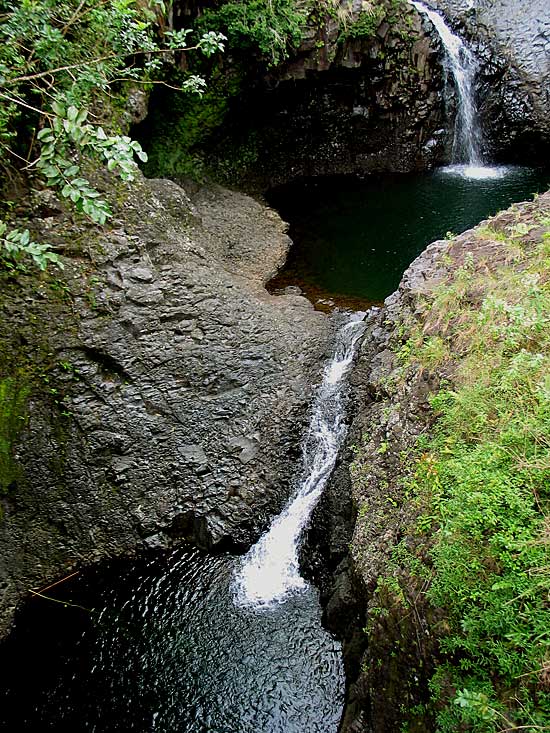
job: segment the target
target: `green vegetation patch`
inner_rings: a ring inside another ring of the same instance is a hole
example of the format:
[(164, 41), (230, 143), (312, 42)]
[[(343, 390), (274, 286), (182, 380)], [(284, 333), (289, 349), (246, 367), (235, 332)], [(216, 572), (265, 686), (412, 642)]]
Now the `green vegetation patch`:
[[(88, 180), (86, 170), (104, 168), (126, 182), (134, 181), (138, 161), (146, 162), (147, 155), (139, 143), (123, 133), (130, 120), (130, 112), (123, 112), (128, 94), (138, 87), (167, 86), (189, 93), (202, 94), (206, 85), (205, 79), (195, 74), (179, 73), (176, 87), (164, 79), (181, 54), (198, 53), (207, 59), (224, 50), (224, 35), (210, 32), (192, 40), (193, 29), (171, 30), (165, 24), (168, 5), (161, 0), (109, 0), (99, 3), (88, 0), (28, 0), (18, 3), (2, 3), (0, 29), (0, 167), (4, 175), (0, 187), (5, 196), (37, 186), (55, 189), (58, 195), (97, 224), (104, 225), (112, 215), (111, 206)], [(36, 265), (43, 270), (51, 263), (62, 266), (61, 260), (48, 244), (34, 241), (30, 230), (18, 228), (8, 215), (4, 223), (0, 218), (0, 268), (15, 269)]]
[(241, 91), (243, 77), (236, 68), (232, 73), (225, 75), (218, 71), (213, 74), (209, 86), (201, 97), (172, 93), (164, 94), (157, 105), (153, 103), (147, 127), (152, 136), (148, 144), (148, 161), (144, 167), (145, 174), (150, 177), (158, 176), (189, 177), (199, 179), (204, 175), (206, 166), (202, 147), (215, 130), (221, 127), (228, 111), (231, 100)]
[(395, 330), (399, 339), (405, 329), (409, 338), (396, 352), (399, 367), (392, 378), (405, 381), (406, 375), (427, 373), (439, 379), (440, 388), (430, 399), (434, 422), (429, 436), (420, 437), (414, 454), (401, 461), (405, 526), (368, 609), (375, 626), (386, 618), (419, 618), (415, 657), (427, 662), (429, 686), (421, 713), (405, 710), (403, 731), (434, 729), (439, 733), (550, 730), (550, 221), (547, 194), (542, 201), (503, 213), (469, 238), (454, 240), (442, 261), (450, 276), (417, 304), (424, 316)]
[(302, 39), (302, 32), (308, 16), (308, 5), (291, 0), (278, 0), (274, 2), (267, 0), (231, 0), (216, 7), (204, 10), (197, 23), (197, 30), (202, 31), (213, 31), (222, 32), (227, 36), (230, 48), (251, 51), (259, 51), (273, 65), (288, 57), (290, 49), (297, 49)]
[(27, 419), (27, 403), (30, 392), (30, 387), (23, 379), (15, 378), (5, 378), (0, 380), (0, 493), (5, 493), (17, 478), (18, 474), (18, 468), (13, 456), (13, 447)]
[[(354, 21), (350, 22), (351, 14), (346, 18), (342, 11), (347, 5), (338, 3), (338, 11), (337, 16), (340, 20), (341, 28), (340, 40), (353, 39), (368, 39), (375, 36), (381, 24), (385, 21), (392, 26), (393, 31), (404, 38), (408, 38), (410, 27), (410, 17), (407, 3), (402, 0), (363, 0), (360, 14)], [(351, 13), (351, 2), (348, 7)]]
[(381, 4), (376, 5), (373, 3), (365, 4), (365, 9), (363, 9), (356, 21), (350, 24), (344, 31), (343, 36), (354, 39), (359, 38), (368, 38), (375, 35), (378, 28), (386, 16), (387, 9)]
[[(412, 483), (422, 511), (415, 532), (430, 535), (434, 541), (426, 561), (434, 575), (426, 594), (431, 605), (444, 609), (449, 630), (441, 643), (441, 657), (431, 688), (437, 711), (438, 730), (443, 732), (461, 730), (489, 731), (550, 726), (550, 221), (539, 214), (535, 222), (515, 221), (497, 231), (479, 231), (479, 244), (450, 279), (438, 287), (425, 323), (414, 330), (407, 345), (407, 363), (452, 374), (451, 383), (432, 398), (431, 405), (438, 418), (432, 438), (424, 443)], [(492, 242), (491, 255), (483, 256), (485, 240)]]

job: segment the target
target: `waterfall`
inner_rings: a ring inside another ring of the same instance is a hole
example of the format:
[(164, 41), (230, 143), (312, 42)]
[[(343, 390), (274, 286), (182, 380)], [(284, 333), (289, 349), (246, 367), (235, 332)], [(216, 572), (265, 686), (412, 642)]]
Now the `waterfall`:
[(447, 71), (452, 77), (454, 81), (457, 95), (457, 111), (455, 122), (452, 154), (453, 162), (466, 164), (472, 166), (479, 166), (483, 164), (482, 152), (482, 135), (474, 104), (474, 83), (478, 69), (477, 60), (458, 35), (453, 33), (440, 15), (417, 0), (408, 0), (415, 8), (429, 19), (435, 28), (442, 42), (445, 51), (446, 67)]
[(452, 32), (441, 15), (418, 0), (409, 0), (409, 3), (430, 20), (439, 36), (445, 50), (445, 66), (447, 73), (454, 81), (457, 97), (457, 113), (455, 118), (452, 157), (453, 165), (449, 166), (448, 171), (473, 178), (489, 178), (502, 176), (505, 169), (485, 166), (482, 152), (483, 136), (474, 101), (474, 84), (478, 70), (478, 64), (474, 55), (458, 35)]
[(345, 410), (346, 378), (353, 360), (357, 343), (365, 328), (363, 312), (352, 313), (338, 332), (336, 345), (333, 357), (325, 367), (322, 382), (314, 402), (310, 424), (302, 445), (302, 469), (297, 482), (297, 488), (281, 514), (274, 519), (270, 528), (248, 552), (237, 566), (233, 587), (236, 605), (264, 609), (282, 602), (289, 596), (307, 586), (300, 574), (298, 556), (300, 536), (333, 470), (339, 450), (346, 433)]

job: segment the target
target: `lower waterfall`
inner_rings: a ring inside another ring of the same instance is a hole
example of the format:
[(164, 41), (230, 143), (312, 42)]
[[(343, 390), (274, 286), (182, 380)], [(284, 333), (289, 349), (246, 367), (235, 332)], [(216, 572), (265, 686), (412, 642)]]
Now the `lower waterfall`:
[(288, 596), (304, 588), (306, 584), (299, 571), (298, 551), (301, 534), (333, 470), (339, 450), (346, 433), (345, 408), (346, 377), (352, 363), (357, 343), (365, 328), (363, 312), (355, 312), (339, 330), (334, 355), (325, 368), (322, 381), (314, 405), (309, 429), (304, 439), (302, 467), (295, 492), (280, 515), (276, 517), (269, 529), (249, 551), (237, 567), (234, 584), (235, 600), (237, 605), (258, 608), (265, 608), (284, 601)]

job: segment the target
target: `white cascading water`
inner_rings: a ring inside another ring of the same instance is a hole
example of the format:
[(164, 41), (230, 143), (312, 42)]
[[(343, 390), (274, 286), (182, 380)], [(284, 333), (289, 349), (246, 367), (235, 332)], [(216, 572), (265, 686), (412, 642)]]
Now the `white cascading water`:
[(457, 95), (457, 111), (455, 122), (452, 155), (453, 164), (447, 168), (447, 172), (471, 178), (490, 178), (501, 177), (505, 172), (505, 168), (485, 166), (482, 153), (482, 132), (474, 101), (474, 85), (479, 66), (474, 55), (458, 35), (452, 32), (441, 15), (418, 0), (409, 0), (410, 4), (431, 21), (442, 42), (445, 52), (447, 72), (451, 75), (454, 81)]
[(300, 538), (335, 464), (339, 450), (346, 433), (345, 414), (345, 396), (346, 378), (353, 360), (357, 343), (365, 328), (363, 312), (355, 312), (338, 331), (334, 356), (325, 368), (322, 381), (315, 400), (308, 432), (304, 439), (302, 469), (295, 491), (281, 514), (274, 519), (270, 528), (248, 552), (237, 566), (233, 585), (235, 605), (260, 609), (267, 609), (286, 600), (289, 596), (306, 587), (306, 582), (300, 575), (298, 555)]

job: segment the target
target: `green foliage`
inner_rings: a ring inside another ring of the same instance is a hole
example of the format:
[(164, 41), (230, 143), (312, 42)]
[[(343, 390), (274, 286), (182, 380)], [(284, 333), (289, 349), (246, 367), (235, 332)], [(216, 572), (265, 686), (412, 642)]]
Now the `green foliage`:
[(289, 49), (298, 47), (302, 38), (302, 31), (307, 18), (307, 10), (293, 0), (278, 0), (274, 3), (270, 0), (231, 0), (215, 8), (206, 9), (199, 20), (198, 28), (204, 30), (222, 32), (227, 36), (230, 47), (251, 50), (257, 49), (266, 57), (270, 64), (275, 64), (288, 56)]
[(345, 32), (345, 36), (353, 39), (360, 38), (368, 38), (374, 36), (386, 14), (386, 10), (382, 4), (367, 4), (360, 14), (357, 20), (348, 27)]
[(41, 151), (35, 167), (40, 171), (49, 186), (59, 188), (62, 196), (71, 200), (78, 211), (83, 212), (98, 224), (104, 224), (110, 212), (106, 203), (100, 199), (100, 194), (90, 186), (87, 180), (81, 177), (81, 167), (71, 154), (72, 150), (77, 149), (80, 156), (99, 159), (105, 162), (108, 170), (117, 173), (124, 182), (134, 180), (136, 169), (134, 154), (143, 162), (147, 161), (147, 156), (137, 141), (133, 141), (127, 136), (107, 135), (101, 126), (86, 124), (88, 113), (86, 109), (78, 110), (74, 105), (66, 109), (60, 104), (54, 101), (53, 108), (54, 115), (50, 118), (51, 126), (46, 126), (38, 133), (37, 138), (41, 143)]
[(229, 107), (230, 100), (242, 90), (242, 75), (237, 72), (228, 78), (214, 73), (204, 94), (199, 100), (196, 96), (169, 93), (158, 104), (154, 104), (148, 122), (155, 133), (149, 147), (149, 161), (145, 167), (146, 174), (152, 176), (190, 176), (197, 179), (203, 175), (205, 164), (200, 152), (200, 147), (216, 129), (222, 125)]
[[(485, 731), (550, 726), (550, 626), (548, 622), (550, 575), (550, 284), (549, 232), (524, 247), (518, 239), (532, 229), (521, 221), (509, 229), (502, 246), (514, 255), (496, 270), (474, 265), (470, 258), (450, 282), (438, 287), (425, 329), (442, 335), (427, 338), (422, 332), (412, 333), (406, 359), (432, 368), (443, 364), (453, 372), (453, 387), (441, 390), (430, 402), (439, 419), (432, 439), (425, 443), (412, 480), (421, 512), (416, 531), (434, 536), (430, 560), (434, 575), (426, 596), (432, 605), (446, 610), (449, 631), (441, 643), (441, 662), (432, 686), (434, 701), (439, 708), (438, 729), (443, 733), (459, 730)], [(522, 265), (517, 267), (518, 246)]]
[[(351, 13), (348, 18), (343, 18), (342, 6), (339, 2), (337, 17), (339, 18), (341, 27), (340, 40), (353, 39), (368, 39), (374, 37), (382, 22), (385, 21), (393, 26), (393, 32), (403, 40), (410, 40), (410, 19), (408, 14), (401, 11), (406, 4), (401, 0), (363, 0), (359, 17), (351, 23)], [(332, 0), (323, 0), (328, 3)]]
[[(120, 93), (120, 84), (165, 84), (159, 77), (164, 59), (171, 60), (176, 52), (195, 50), (207, 57), (223, 49), (224, 36), (213, 31), (206, 33), (193, 45), (190, 41), (191, 30), (165, 32), (161, 39), (157, 34), (158, 14), (167, 12), (166, 4), (157, 0), (109, 0), (99, 3), (88, 0), (25, 0), (19, 3), (2, 3), (0, 33), (0, 159), (0, 165), (9, 177), (16, 168), (31, 174), (39, 173), (47, 185), (54, 187), (80, 211), (102, 225), (110, 215), (109, 206), (81, 173), (84, 163), (91, 160), (102, 163), (124, 181), (131, 181), (136, 171), (135, 157), (145, 162), (146, 155), (139, 144), (115, 130), (108, 134), (100, 123), (106, 101)], [(26, 234), (15, 231), (4, 238), (4, 249), (16, 243), (40, 265), (52, 260), (47, 248), (38, 252)], [(205, 80), (194, 74), (181, 80), (181, 90), (203, 94)]]
[(18, 436), (26, 421), (26, 405), (29, 394), (28, 385), (19, 383), (15, 378), (0, 379), (0, 493), (5, 493), (17, 477), (17, 470), (12, 454), (14, 442)]
[(28, 229), (23, 230), (15, 229), (8, 231), (7, 225), (0, 221), (0, 241), (2, 245), (0, 252), (0, 262), (4, 268), (21, 270), (25, 269), (28, 258), (43, 272), (51, 262), (63, 270), (64, 266), (57, 254), (53, 252), (48, 244), (36, 242), (32, 240)]

